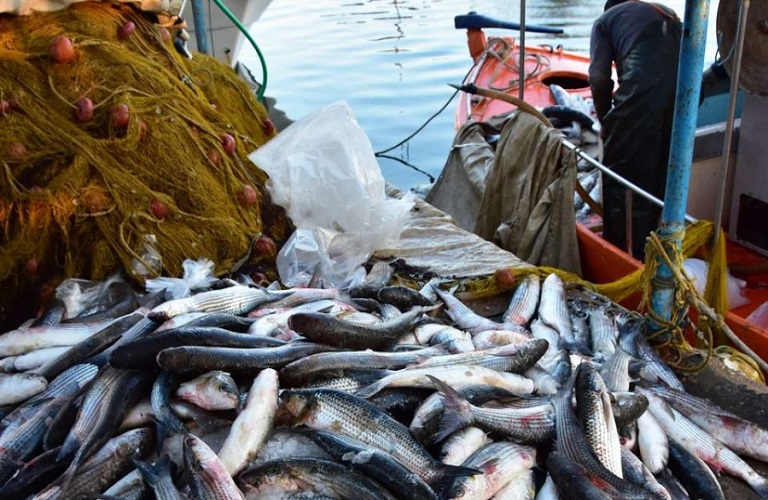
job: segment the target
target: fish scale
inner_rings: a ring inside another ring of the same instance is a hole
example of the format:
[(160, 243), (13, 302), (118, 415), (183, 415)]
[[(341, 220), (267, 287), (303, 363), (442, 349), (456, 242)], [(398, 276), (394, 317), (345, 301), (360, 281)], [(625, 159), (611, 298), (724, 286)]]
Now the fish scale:
[(448, 308), (447, 313), (460, 328), (474, 334), (487, 330), (499, 330), (504, 329), (504, 325), (496, 322), (477, 314), (468, 307), (453, 295), (440, 289), (435, 285), (433, 288), (443, 302)]
[(576, 397), (579, 417), (591, 446), (601, 463), (616, 476), (623, 477), (621, 462), (621, 447), (618, 432), (611, 407), (610, 398), (607, 388), (601, 377), (590, 364), (582, 364), (578, 373)]
[(312, 431), (308, 434), (318, 445), (338, 461), (342, 463), (347, 463), (379, 482), (400, 498), (406, 500), (437, 500), (437, 496), (431, 488), (416, 474), (410, 471), (390, 455), (384, 452), (343, 435), (325, 431)]
[(553, 402), (555, 406), (556, 416), (555, 422), (556, 428), (556, 449), (568, 459), (574, 461), (589, 473), (595, 475), (615, 488), (627, 499), (639, 499), (654, 498), (649, 492), (618, 477), (602, 465), (595, 455), (579, 423), (572, 405), (572, 394), (576, 377), (571, 377), (562, 391), (555, 396)]
[(155, 307), (148, 315), (149, 319), (164, 321), (177, 315), (192, 312), (226, 313), (235, 314), (245, 314), (262, 304), (284, 297), (285, 293), (280, 294), (244, 286), (234, 286), (224, 289), (201, 292), (190, 297), (172, 300)]
[(431, 387), (432, 383), (429, 377), (432, 376), (441, 379), (449, 385), (458, 387), (483, 383), (506, 389), (517, 394), (530, 394), (534, 392), (535, 388), (533, 381), (521, 375), (513, 373), (504, 372), (469, 364), (458, 364), (456, 365), (430, 366), (424, 367), (417, 366), (396, 371), (377, 382), (359, 391), (357, 395), (361, 397), (370, 397), (386, 387)]
[(658, 386), (651, 390), (663, 397), (667, 402), (722, 443), (737, 452), (764, 461), (768, 461), (768, 431), (721, 408), (710, 401), (673, 388)]
[(575, 340), (573, 334), (573, 329), (567, 304), (564, 285), (560, 277), (555, 274), (550, 274), (544, 281), (542, 286), (540, 303), (538, 313), (539, 318), (546, 324), (556, 330), (561, 338), (568, 344), (574, 345)]
[(36, 414), (19, 425), (9, 432), (4, 432), (0, 438), (0, 484), (4, 484), (8, 480), (39, 445), (42, 441), (49, 421), (63, 404), (70, 404), (70, 398), (66, 397), (52, 399), (44, 404)]
[(321, 371), (347, 369), (389, 369), (400, 368), (410, 364), (415, 363), (424, 358), (441, 354), (445, 354), (445, 348), (438, 346), (403, 352), (355, 351), (333, 352), (315, 353), (287, 364), (280, 371), (281, 382), (285, 384), (297, 384), (312, 378), (313, 374)]
[(517, 286), (508, 306), (502, 317), (503, 323), (512, 323), (522, 326), (527, 325), (535, 313), (538, 306), (541, 288), (541, 284), (539, 276), (535, 274), (530, 274)]
[(187, 434), (184, 439), (184, 462), (187, 469), (190, 473), (192, 498), (203, 500), (244, 500), (245, 498), (217, 456), (203, 440), (192, 434)]
[(150, 428), (140, 428), (128, 431), (111, 439), (96, 453), (84, 463), (75, 476), (67, 492), (73, 498), (86, 493), (99, 493), (129, 472), (134, 469), (133, 459), (142, 459), (150, 453), (153, 446), (154, 431)]
[(379, 349), (384, 348), (396, 342), (400, 337), (409, 332), (424, 313), (432, 310), (436, 307), (418, 307), (400, 316), (371, 325), (356, 324), (325, 313), (298, 313), (290, 317), (288, 323), (290, 328), (310, 340), (348, 349)]
[(728, 473), (744, 480), (763, 498), (768, 498), (768, 480), (757, 472), (732, 451), (675, 409), (671, 408), (661, 397), (646, 389), (638, 388), (638, 390), (649, 399), (650, 410), (669, 436), (673, 440), (717, 470), (723, 470)]
[[(390, 500), (391, 496), (383, 487), (362, 473), (330, 460), (311, 458), (287, 458), (266, 462), (251, 470), (244, 472), (240, 479), (241, 484), (254, 484), (258, 498), (267, 498), (277, 494), (267, 491), (273, 482), (287, 498), (324, 498)], [(288, 482), (298, 491), (284, 491), (283, 485)]]
[(280, 396), (282, 402), (298, 420), (297, 424), (304, 424), (314, 429), (338, 432), (388, 453), (429, 484), (434, 484), (453, 472), (463, 473), (461, 469), (443, 464), (430, 455), (415, 439), (408, 429), (372, 404), (358, 397), (336, 391), (320, 389), (321, 390), (285, 390)]
[(468, 458), (462, 465), (483, 470), (483, 474), (460, 479), (455, 482), (451, 492), (461, 492), (461, 498), (465, 500), (479, 500), (490, 498), (510, 480), (520, 473), (530, 469), (535, 465), (536, 457), (536, 449), (507, 441), (499, 441), (484, 446)]

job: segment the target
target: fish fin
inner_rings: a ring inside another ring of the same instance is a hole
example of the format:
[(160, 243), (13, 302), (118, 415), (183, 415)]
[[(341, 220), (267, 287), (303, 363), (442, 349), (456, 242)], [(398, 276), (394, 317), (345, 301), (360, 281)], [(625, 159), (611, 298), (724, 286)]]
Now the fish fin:
[(59, 462), (68, 459), (76, 454), (82, 444), (77, 438), (70, 434), (67, 437), (64, 442), (61, 446), (60, 450), (56, 458), (56, 462)]
[(59, 491), (62, 498), (68, 498), (67, 494), (72, 481), (79, 467), (79, 457), (76, 455), (69, 467), (66, 470), (60, 477), (58, 481), (60, 489)]
[(141, 476), (147, 483), (151, 487), (158, 483), (159, 479), (159, 475), (156, 469), (156, 465), (154, 466), (147, 462), (137, 459), (133, 459), (134, 464), (138, 470)]
[(436, 443), (442, 441), (454, 432), (471, 424), (470, 403), (464, 398), (454, 389), (441, 380), (431, 375), (427, 375), (432, 382), (439, 393), (444, 406), (444, 410), (440, 418), (439, 427), (435, 439)]
[(577, 340), (570, 341), (565, 339), (561, 337), (558, 343), (558, 349), (567, 351), (572, 352), (574, 351), (590, 357), (594, 357), (595, 353), (589, 347), (584, 345)]
[(357, 397), (364, 398), (369, 398), (374, 395), (380, 392), (385, 387), (385, 383), (379, 381), (368, 385), (358, 390), (355, 394)]
[(657, 406), (660, 410), (667, 414), (672, 420), (676, 420), (676, 412), (666, 400), (659, 398), (659, 403)]

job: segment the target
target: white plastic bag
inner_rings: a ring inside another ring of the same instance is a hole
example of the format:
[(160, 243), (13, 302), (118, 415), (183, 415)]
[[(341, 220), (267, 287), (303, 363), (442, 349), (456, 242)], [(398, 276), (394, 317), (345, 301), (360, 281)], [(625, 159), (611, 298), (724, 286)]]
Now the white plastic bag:
[(248, 157), (271, 177), (266, 184), (274, 202), (284, 208), (297, 229), (278, 254), (277, 263), (281, 281), (288, 286), (306, 286), (313, 274), (330, 286), (351, 285), (360, 274), (359, 268), (377, 249), (386, 247), (399, 237), (413, 203), (409, 200), (390, 199), (385, 196), (385, 183), (368, 138), (358, 124), (349, 106), (344, 101), (339, 101), (301, 118)]
[(747, 321), (752, 323), (761, 328), (768, 328), (768, 301), (764, 302), (745, 318)]
[[(687, 276), (691, 279), (698, 293), (703, 297), (704, 289), (706, 285), (708, 270), (708, 263), (700, 259), (690, 258), (683, 261), (683, 267)], [(729, 310), (748, 304), (750, 302), (749, 298), (744, 295), (743, 289), (747, 285), (745, 281), (736, 278), (729, 274), (727, 276), (727, 301)]]
[(217, 280), (213, 275), (214, 264), (210, 259), (202, 258), (196, 261), (187, 258), (182, 264), (183, 270), (183, 278), (163, 277), (146, 280), (145, 284), (147, 292), (153, 292), (165, 290), (165, 298), (169, 300), (182, 298), (190, 296), (193, 290), (208, 288)]
[(123, 280), (117, 273), (102, 281), (96, 281), (74, 278), (70, 278), (63, 281), (58, 285), (55, 291), (55, 296), (64, 303), (66, 311), (66, 318), (73, 318), (78, 316), (87, 308), (91, 306), (100, 299), (112, 284)]

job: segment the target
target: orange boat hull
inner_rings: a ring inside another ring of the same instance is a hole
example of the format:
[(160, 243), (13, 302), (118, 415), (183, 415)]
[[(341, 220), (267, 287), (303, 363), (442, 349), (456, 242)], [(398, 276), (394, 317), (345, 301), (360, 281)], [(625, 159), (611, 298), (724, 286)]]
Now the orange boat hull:
[[(526, 46), (524, 101), (540, 108), (556, 104), (549, 87), (550, 84), (557, 84), (573, 95), (579, 95), (585, 99), (591, 97), (588, 81), (589, 58), (584, 55), (549, 46)], [(478, 87), (502, 91), (515, 97), (519, 95), (517, 83), (519, 76), (519, 47), (511, 37), (491, 38), (484, 46), (484, 50), (478, 51), (474, 59), (475, 63), (465, 79), (464, 84), (474, 84)], [(513, 105), (502, 101), (470, 95), (461, 91), (456, 116), (456, 128), (469, 119), (476, 121), (486, 121), (492, 117), (503, 114), (515, 109)], [(468, 31), (470, 49), (485, 40), (484, 35)]]

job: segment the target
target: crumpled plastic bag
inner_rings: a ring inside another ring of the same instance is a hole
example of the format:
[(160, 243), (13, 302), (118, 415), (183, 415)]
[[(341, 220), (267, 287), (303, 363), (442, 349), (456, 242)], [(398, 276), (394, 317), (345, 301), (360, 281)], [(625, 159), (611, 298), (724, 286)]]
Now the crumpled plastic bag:
[[(686, 274), (692, 281), (699, 295), (703, 297), (707, 279), (708, 269), (709, 266), (707, 262), (700, 259), (692, 258), (687, 258), (683, 263), (683, 268)], [(743, 290), (746, 286), (746, 282), (733, 276), (728, 273), (727, 280), (727, 298), (728, 310), (733, 309), (750, 303), (749, 298), (744, 295)]]
[(305, 286), (313, 276), (323, 281), (326, 286), (343, 287), (354, 285), (361, 280), (360, 267), (377, 249), (384, 248), (398, 239), (413, 205), (412, 199), (394, 199), (385, 197), (385, 183), (368, 138), (360, 127), (346, 102), (338, 101), (299, 119), (248, 157), (270, 176), (267, 186), (273, 201), (284, 208), (297, 229), (280, 251), (277, 258), (278, 273), (285, 286)]
[(66, 310), (66, 318), (73, 318), (78, 316), (87, 308), (91, 306), (101, 298), (113, 283), (124, 281), (118, 274), (115, 274), (102, 281), (97, 281), (75, 278), (70, 278), (63, 281), (56, 287), (55, 294), (56, 298), (63, 302)]
[(745, 318), (748, 322), (752, 323), (761, 328), (768, 328), (768, 301), (764, 302)]
[(165, 296), (166, 300), (178, 299), (190, 296), (194, 290), (204, 289), (208, 288), (218, 280), (213, 274), (214, 270), (214, 263), (205, 257), (195, 261), (186, 258), (182, 264), (183, 272), (183, 278), (163, 277), (146, 280), (145, 287), (148, 292), (154, 292), (165, 290)]

